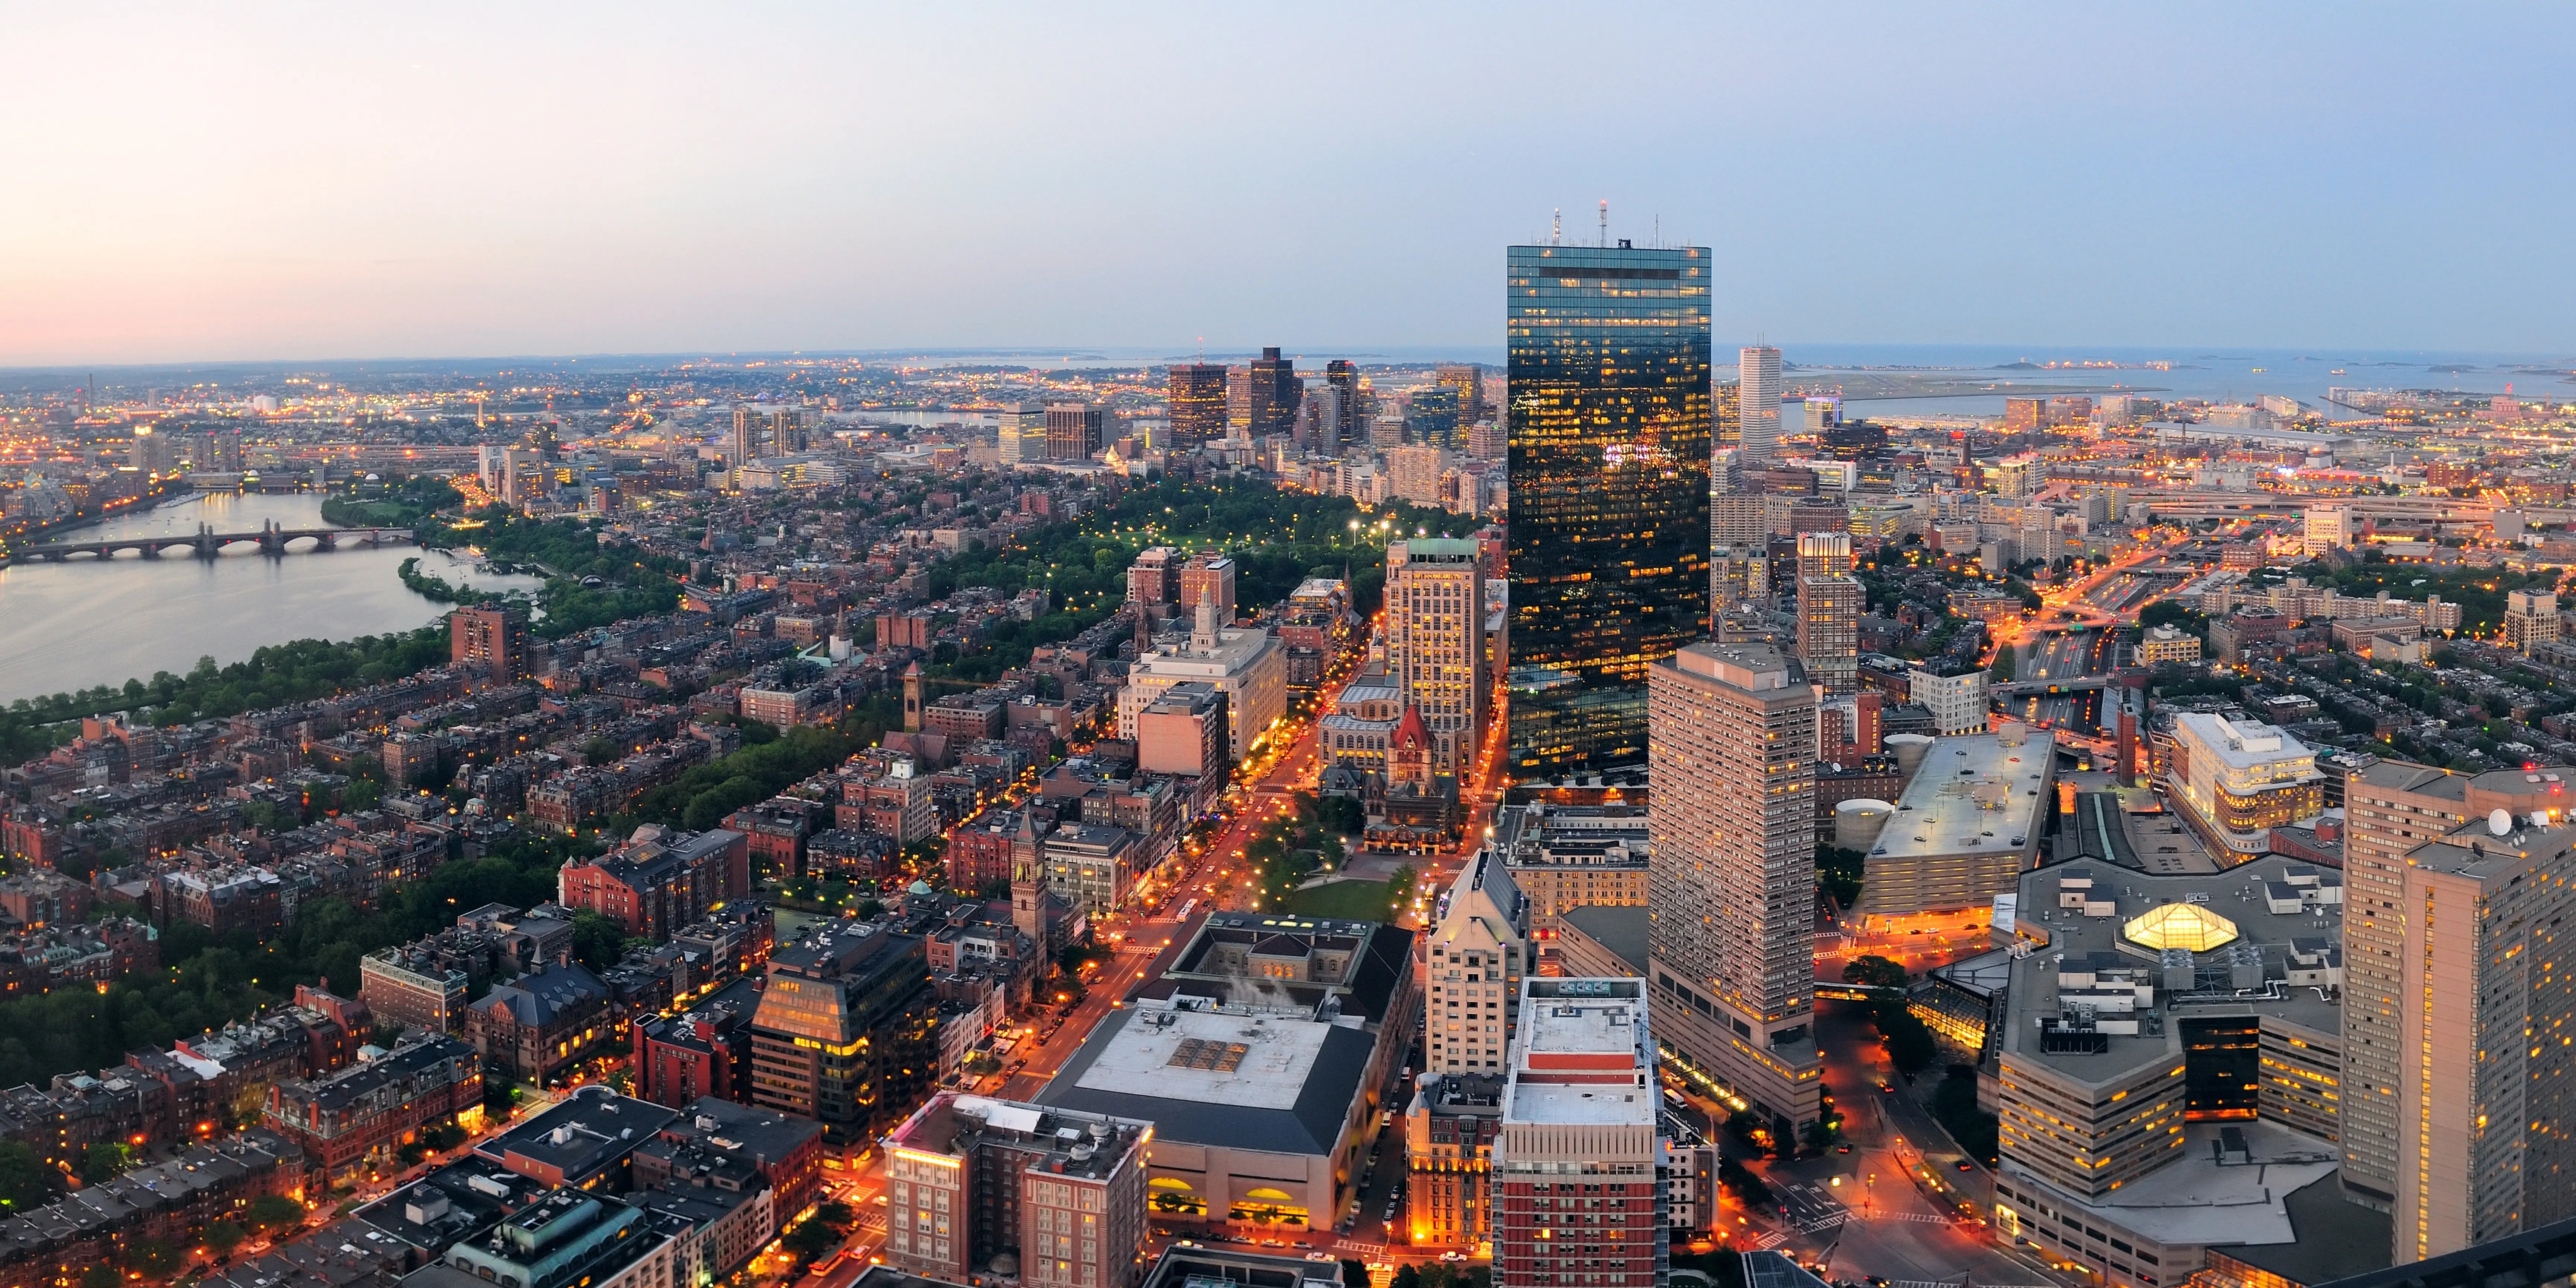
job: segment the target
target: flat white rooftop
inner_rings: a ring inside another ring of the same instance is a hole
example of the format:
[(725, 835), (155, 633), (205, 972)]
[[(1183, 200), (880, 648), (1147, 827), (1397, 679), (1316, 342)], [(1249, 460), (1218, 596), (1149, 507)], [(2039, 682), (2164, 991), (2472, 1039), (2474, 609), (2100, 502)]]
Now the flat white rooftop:
[(1654, 1066), (1641, 979), (1529, 979), (1521, 1011), (1519, 1050), (1515, 1052), (1503, 1107), (1503, 1121), (1542, 1124), (1653, 1125), (1660, 1093), (1647, 1073)]
[(2015, 746), (2007, 746), (2001, 733), (1938, 737), (1928, 749), (1916, 773), (1900, 795), (1871, 853), (1873, 857), (1908, 858), (1976, 851), (2020, 850), (2034, 837), (2043, 805), (2053, 805), (2046, 795), (2055, 735), (2032, 731)]
[(1086, 1090), (1258, 1109), (1293, 1110), (1332, 1025), (1304, 1019), (1188, 1011), (1138, 1012), (1074, 1084)]

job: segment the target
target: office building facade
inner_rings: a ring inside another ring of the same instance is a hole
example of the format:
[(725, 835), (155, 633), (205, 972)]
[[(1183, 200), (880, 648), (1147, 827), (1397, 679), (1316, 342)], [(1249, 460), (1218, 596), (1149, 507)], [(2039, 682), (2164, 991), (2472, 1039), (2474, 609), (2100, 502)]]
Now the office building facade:
[(1482, 564), (1474, 540), (1419, 538), (1397, 542), (1388, 549), (1384, 598), (1388, 671), (1404, 701), (1417, 707), (1432, 742), (1434, 771), (1465, 782), (1482, 748), (1492, 686), (1485, 668)]
[(1704, 248), (1645, 249), (1535, 245), (1508, 250), (1508, 479), (1513, 514), (1508, 533), (1513, 681), (1509, 771), (1523, 780), (1551, 780), (1645, 763), (1646, 671), (1702, 631), (1708, 608), (1708, 471), (1710, 460), (1710, 252)]
[(1742, 428), (1737, 461), (1745, 468), (1759, 468), (1777, 462), (1781, 424), (1781, 352), (1775, 346), (1744, 347), (1739, 353), (1738, 414)]
[(1194, 363), (1174, 363), (1167, 369), (1166, 400), (1172, 442), (1185, 449), (1227, 436), (1227, 369), (1220, 364)]
[(1047, 404), (1044, 411), (1045, 443), (1044, 459), (1060, 462), (1087, 462), (1104, 444), (1104, 408), (1094, 403), (1060, 402)]

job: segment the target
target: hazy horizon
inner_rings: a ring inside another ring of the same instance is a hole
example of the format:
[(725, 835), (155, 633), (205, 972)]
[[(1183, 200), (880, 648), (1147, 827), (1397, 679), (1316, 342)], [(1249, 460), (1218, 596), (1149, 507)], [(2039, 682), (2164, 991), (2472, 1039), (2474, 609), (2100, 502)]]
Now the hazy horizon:
[(2561, 304), (2576, 259), (2561, 230), (2576, 112), (2549, 59), (2576, 38), (2576, 10), (2526, 5), (2447, 11), (2162, 6), (2150, 11), (2031, 6), (1568, 10), (1444, 5), (1258, 12), (1165, 7), (865, 11), (816, 6), (221, 10), (151, 5), (15, 11), (0, 160), (22, 189), (0, 212), (0, 369), (598, 356), (1119, 349), (1241, 351), (1281, 335), (1339, 337), (1337, 351), (1499, 352), (1504, 246), (1544, 238), (1557, 210), (1568, 242), (1608, 235), (1712, 247), (1720, 336), (1842, 335), (1834, 344), (2315, 349), (2540, 355), (2576, 351), (2576, 321)]

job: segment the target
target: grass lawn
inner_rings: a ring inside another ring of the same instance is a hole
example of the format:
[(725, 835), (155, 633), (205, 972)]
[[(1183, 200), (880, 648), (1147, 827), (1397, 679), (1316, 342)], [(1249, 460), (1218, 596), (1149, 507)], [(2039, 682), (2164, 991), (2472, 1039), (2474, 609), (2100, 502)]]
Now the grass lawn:
[(1287, 910), (1298, 915), (1356, 920), (1383, 921), (1391, 915), (1389, 883), (1384, 881), (1351, 880), (1336, 882), (1295, 892), (1289, 898)]

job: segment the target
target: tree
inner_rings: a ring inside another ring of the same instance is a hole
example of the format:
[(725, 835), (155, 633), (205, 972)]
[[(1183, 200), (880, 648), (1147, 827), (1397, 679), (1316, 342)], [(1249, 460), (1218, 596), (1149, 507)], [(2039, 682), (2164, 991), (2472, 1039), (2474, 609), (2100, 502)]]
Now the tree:
[(1341, 1279), (1344, 1288), (1370, 1288), (1369, 1273), (1365, 1261), (1345, 1258), (1339, 1262)]
[(508, 1121), (514, 1111), (519, 1094), (518, 1088), (506, 1077), (496, 1077), (487, 1072), (484, 1085), (483, 1106), (487, 1123), (498, 1124)]
[(1422, 1288), (1422, 1276), (1417, 1266), (1410, 1262), (1399, 1265), (1390, 1284), (1390, 1288)]
[(245, 1215), (254, 1229), (265, 1233), (300, 1223), (306, 1217), (306, 1209), (294, 1199), (281, 1194), (267, 1194), (253, 1201), (246, 1210)]
[(1412, 900), (1418, 877), (1417, 871), (1409, 864), (1399, 864), (1390, 875), (1388, 889), (1390, 905), (1399, 912)]
[(1801, 1131), (1801, 1142), (1813, 1153), (1824, 1153), (1831, 1149), (1840, 1137), (1839, 1124), (1821, 1118), (1809, 1121)]
[(0, 1141), (0, 1212), (23, 1213), (51, 1201), (57, 1192), (56, 1172), (50, 1168), (25, 1144), (15, 1141)]
[(137, 1160), (136, 1150), (120, 1143), (100, 1143), (92, 1145), (85, 1151), (79, 1171), (84, 1185), (97, 1185), (113, 1179), (131, 1168)]
[(123, 1276), (113, 1266), (102, 1264), (85, 1268), (78, 1281), (79, 1288), (122, 1288)]
[(1892, 1063), (1900, 1073), (1909, 1076), (1929, 1066), (1937, 1053), (1937, 1046), (1929, 1029), (1900, 999), (1882, 998), (1874, 1007), (1873, 1018), (1883, 1037)]
[(624, 954), (627, 935), (622, 925), (596, 912), (584, 910), (574, 914), (572, 940), (574, 956), (582, 964), (595, 971), (603, 971), (614, 967)]
[(204, 1242), (217, 1258), (228, 1257), (247, 1237), (247, 1233), (241, 1225), (229, 1219), (214, 1221), (204, 1231)]
[(1846, 964), (1842, 973), (1845, 982), (1888, 988), (1903, 988), (1911, 977), (1900, 964), (1884, 956), (1869, 954), (1855, 958)]

